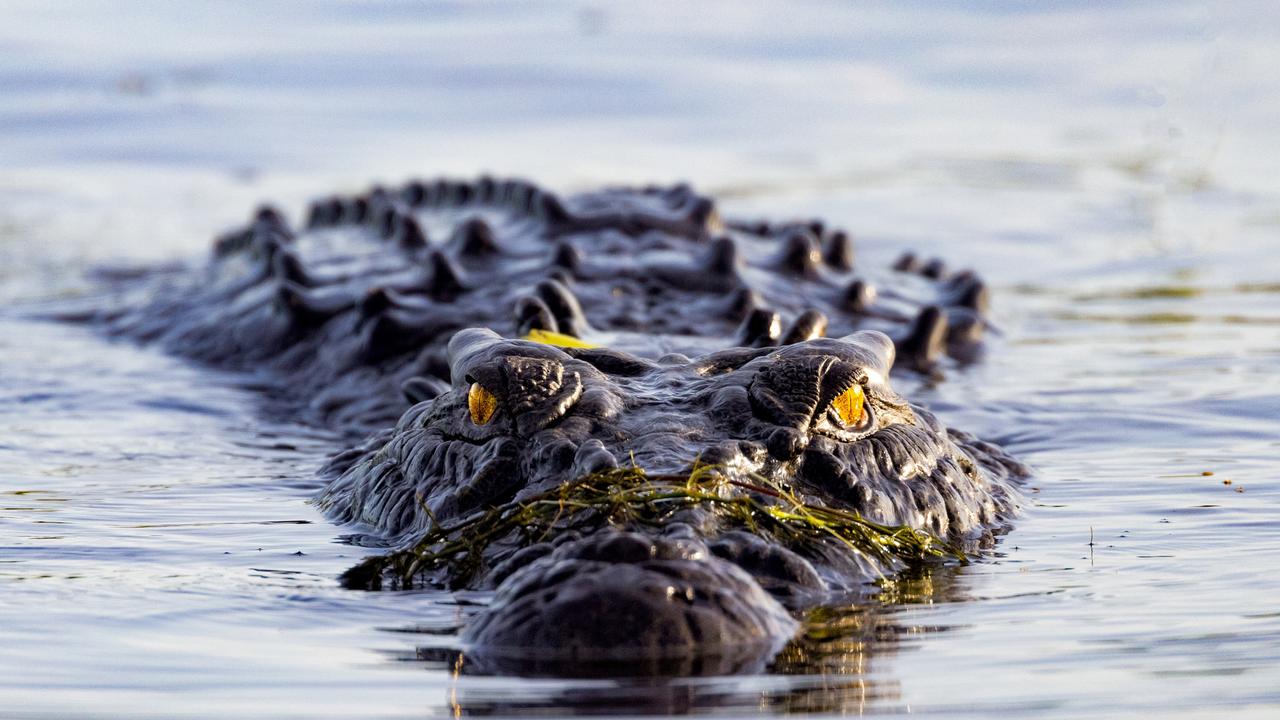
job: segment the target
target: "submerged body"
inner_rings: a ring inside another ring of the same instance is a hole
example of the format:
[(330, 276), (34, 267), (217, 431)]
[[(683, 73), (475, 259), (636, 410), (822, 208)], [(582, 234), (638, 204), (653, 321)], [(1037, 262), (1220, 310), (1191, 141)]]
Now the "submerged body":
[[(264, 208), (248, 227), (219, 239), (207, 270), (166, 278), (143, 299), (105, 317), (113, 332), (149, 340), (205, 362), (263, 373), (281, 408), (365, 440), (333, 458), (318, 502), (326, 512), (414, 558), (398, 576), (497, 590), (494, 601), (464, 635), (481, 654), (578, 658), (761, 654), (795, 632), (793, 612), (900, 568), (909, 558), (881, 549), (896, 527), (960, 547), (982, 542), (1005, 525), (1017, 506), (1012, 484), (1025, 470), (997, 448), (951, 430), (892, 391), (888, 377), (895, 364), (927, 372), (943, 357), (972, 358), (985, 326), (986, 287), (975, 276), (904, 256), (884, 287), (855, 263), (849, 236), (816, 223), (725, 223), (711, 202), (685, 188), (601, 191), (562, 199), (524, 182), (436, 182), (314, 204), (304, 231), (293, 231), (278, 212)], [(537, 527), (510, 522), (446, 562), (436, 550), (493, 517), (515, 518), (554, 499), (560, 509)], [(585, 478), (605, 478), (612, 510), (564, 494)], [(619, 513), (641, 487), (643, 509)], [(357, 577), (376, 585), (385, 564)]]

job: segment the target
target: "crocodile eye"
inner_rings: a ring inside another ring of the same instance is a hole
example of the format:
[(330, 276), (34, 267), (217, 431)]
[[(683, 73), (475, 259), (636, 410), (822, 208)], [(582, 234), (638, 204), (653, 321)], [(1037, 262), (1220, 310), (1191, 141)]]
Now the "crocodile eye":
[(832, 407), (844, 426), (850, 428), (862, 427), (868, 419), (865, 403), (865, 392), (860, 384), (854, 384), (834, 400)]
[(498, 407), (498, 400), (493, 394), (476, 382), (472, 382), (468, 392), (468, 407), (471, 419), (476, 425), (485, 425), (491, 420)]

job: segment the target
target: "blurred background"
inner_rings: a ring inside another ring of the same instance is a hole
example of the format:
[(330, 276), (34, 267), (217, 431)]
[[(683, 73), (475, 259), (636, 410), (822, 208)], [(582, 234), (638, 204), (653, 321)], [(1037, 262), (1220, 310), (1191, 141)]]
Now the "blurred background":
[(0, 30), (0, 182), (7, 216), (38, 212), (42, 199), (80, 203), (92, 216), (38, 223), (64, 239), (84, 233), (65, 223), (85, 222), (92, 237), (119, 226), (141, 253), (240, 219), (247, 198), (276, 198), (288, 204), (313, 195), (431, 173), (523, 175), (565, 190), (607, 182), (686, 180), (722, 198), (752, 197), (770, 193), (900, 188), (935, 192), (946, 205), (956, 185), (1027, 190), (1119, 183), (1145, 206), (1131, 211), (1165, 242), (1186, 241), (1189, 234), (1160, 207), (1163, 197), (1212, 190), (1254, 193), (1274, 190), (1280, 17), (1270, 2), (1010, 2), (601, 3), (238, 2), (202, 3), (9, 1)]
[(422, 176), (518, 175), (566, 192), (610, 183), (690, 181), (731, 215), (820, 218), (854, 232), (861, 262), (882, 267), (905, 248), (978, 269), (995, 289), (995, 325), (983, 363), (949, 369), (940, 385), (905, 376), (894, 382), (952, 424), (1000, 442), (1037, 468), (1021, 521), (984, 563), (886, 582), (876, 603), (835, 609), (813, 642), (791, 648), (757, 676), (630, 683), (471, 676), (451, 644), (468, 599), (437, 593), (351, 593), (333, 581), (358, 555), (307, 503), (313, 469), (332, 443), (310, 429), (266, 424), (232, 380), (127, 345), (110, 345), (74, 329), (0, 317), (0, 716), (19, 717), (393, 716), (607, 712), (828, 713), (1047, 716), (1275, 717), (1280, 708), (1280, 579), (1273, 570), (1280, 551), (1280, 312), (1280, 11), (1270, 0), (1066, 2), (391, 2), (0, 1), (0, 303), (9, 311), (45, 298), (94, 292), (86, 271), (99, 265), (200, 259), (210, 239), (268, 200), (297, 220), (309, 198)]

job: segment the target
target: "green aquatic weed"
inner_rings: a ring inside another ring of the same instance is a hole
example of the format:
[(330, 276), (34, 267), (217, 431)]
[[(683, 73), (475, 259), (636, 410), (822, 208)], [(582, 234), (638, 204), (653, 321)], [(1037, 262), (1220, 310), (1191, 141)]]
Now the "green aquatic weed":
[(660, 528), (681, 510), (700, 506), (713, 514), (725, 529), (741, 529), (769, 536), (795, 549), (833, 543), (884, 564), (916, 565), (932, 558), (953, 557), (965, 562), (963, 551), (927, 533), (907, 526), (891, 526), (870, 521), (853, 511), (801, 501), (791, 489), (757, 474), (728, 473), (715, 465), (698, 465), (686, 475), (651, 475), (638, 467), (617, 468), (580, 477), (543, 493), (489, 508), (447, 525), (434, 523), (412, 547), (368, 559), (347, 573), (348, 582), (360, 577), (357, 585), (377, 585), (385, 572), (407, 587), (422, 573), (445, 570), (452, 586), (465, 586), (486, 566), (486, 549), (496, 542), (520, 546), (547, 540), (556, 532), (610, 525), (621, 528)]

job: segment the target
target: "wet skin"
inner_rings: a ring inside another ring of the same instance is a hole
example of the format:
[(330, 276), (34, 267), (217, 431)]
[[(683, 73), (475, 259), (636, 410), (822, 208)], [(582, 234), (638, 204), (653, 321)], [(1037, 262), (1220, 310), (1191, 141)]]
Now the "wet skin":
[[(278, 211), (263, 208), (248, 226), (220, 238), (207, 268), (158, 278), (100, 317), (112, 333), (158, 342), (180, 354), (261, 375), (279, 410), (362, 439), (332, 459), (318, 503), (332, 517), (395, 547), (410, 544), (430, 527), (545, 492), (576, 478), (632, 463), (653, 474), (679, 474), (710, 464), (725, 478), (764, 478), (809, 503), (847, 509), (879, 523), (908, 526), (969, 548), (990, 541), (1016, 511), (1015, 483), (1026, 471), (999, 449), (944, 426), (890, 389), (891, 368), (930, 372), (947, 358), (971, 360), (980, 350), (988, 292), (977, 276), (904, 255), (893, 271), (877, 275), (857, 267), (848, 235), (815, 221), (780, 224), (723, 221), (711, 201), (683, 187), (604, 191), (562, 198), (526, 183), (483, 180), (473, 183), (441, 181), (316, 202), (302, 231), (293, 230)], [(833, 543), (801, 546), (725, 523), (712, 509), (694, 507), (656, 527), (602, 525), (534, 543), (498, 542), (487, 548), (476, 586), (496, 589), (495, 600), (466, 630), (464, 639), (481, 654), (582, 658), (689, 656), (756, 657), (775, 649), (795, 631), (795, 612), (899, 568)]]

